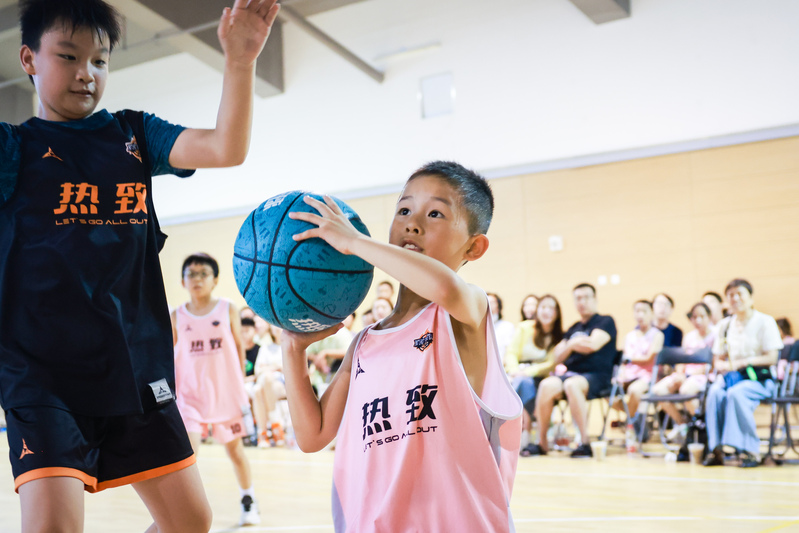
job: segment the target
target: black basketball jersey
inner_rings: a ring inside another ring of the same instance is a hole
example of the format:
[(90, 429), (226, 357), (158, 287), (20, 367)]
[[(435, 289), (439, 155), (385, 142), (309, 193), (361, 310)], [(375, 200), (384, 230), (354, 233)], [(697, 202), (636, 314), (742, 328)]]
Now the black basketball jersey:
[(34, 118), (17, 127), (23, 153), (15, 192), (0, 210), (0, 402), (5, 409), (34, 405), (53, 406), (89, 416), (109, 416), (142, 412), (156, 405), (156, 392), (162, 402), (166, 396), (161, 379), (174, 391), (174, 370), (171, 325), (158, 255), (166, 236), (159, 229), (151, 197), (151, 176), (141, 113), (125, 111), (113, 114), (114, 119), (94, 129), (82, 129)]

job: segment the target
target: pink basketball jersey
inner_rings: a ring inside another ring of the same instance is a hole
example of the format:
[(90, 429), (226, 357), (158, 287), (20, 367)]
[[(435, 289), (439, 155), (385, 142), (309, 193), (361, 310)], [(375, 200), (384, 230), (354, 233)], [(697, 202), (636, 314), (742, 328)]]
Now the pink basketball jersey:
[(491, 322), (487, 320), (487, 371), (481, 398), (474, 393), (463, 369), (448, 313), (436, 304), (430, 304), (410, 321), (398, 327), (379, 331), (369, 328), (360, 334), (353, 358), (347, 404), (337, 436), (334, 466), (333, 511), (336, 532), (478, 531), (505, 532), (514, 531), (509, 505), (520, 445), (522, 404), (504, 374)]
[(230, 322), (230, 302), (221, 298), (212, 311), (204, 316), (193, 315), (186, 308), (185, 304), (178, 308), (176, 326), (178, 337), (175, 347), (175, 361), (177, 404), (184, 418), (207, 423), (224, 422), (241, 417), (243, 407), (248, 406), (248, 397), (244, 388), (243, 373)]

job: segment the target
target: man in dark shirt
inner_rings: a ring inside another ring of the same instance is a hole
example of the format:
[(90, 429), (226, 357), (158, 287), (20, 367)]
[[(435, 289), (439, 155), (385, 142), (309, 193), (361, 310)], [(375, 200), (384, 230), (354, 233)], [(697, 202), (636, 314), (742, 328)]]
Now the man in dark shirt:
[(522, 455), (545, 455), (548, 449), (547, 433), (552, 411), (556, 402), (564, 397), (568, 400), (572, 417), (580, 432), (581, 444), (570, 454), (574, 458), (592, 457), (587, 428), (586, 403), (588, 398), (595, 397), (610, 386), (615, 358), (617, 354), (616, 341), (617, 333), (615, 323), (612, 317), (597, 314), (596, 290), (591, 284), (583, 283), (576, 286), (573, 291), (575, 305), (581, 319), (569, 328), (563, 339), (555, 348), (556, 363), (563, 363), (568, 370), (565, 374), (548, 377), (541, 382), (536, 401), (536, 414), (539, 424), (539, 444), (526, 447)]
[(671, 297), (663, 292), (655, 296), (653, 300), (653, 306), (654, 316), (653, 325), (664, 333), (664, 347), (681, 347), (683, 334), (682, 330), (669, 322), (674, 307), (674, 303)]

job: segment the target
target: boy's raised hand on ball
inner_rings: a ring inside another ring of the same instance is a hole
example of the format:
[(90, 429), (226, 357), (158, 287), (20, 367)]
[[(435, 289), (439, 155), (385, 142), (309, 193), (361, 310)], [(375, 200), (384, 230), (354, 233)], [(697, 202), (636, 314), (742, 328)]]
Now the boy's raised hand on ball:
[(324, 195), (325, 203), (307, 195), (304, 199), (305, 203), (315, 208), (319, 214), (300, 212), (290, 212), (289, 218), (300, 220), (316, 225), (316, 227), (294, 235), (294, 240), (298, 241), (316, 237), (321, 238), (341, 253), (349, 255), (353, 253), (351, 248), (356, 239), (366, 237), (356, 229), (331, 197)]

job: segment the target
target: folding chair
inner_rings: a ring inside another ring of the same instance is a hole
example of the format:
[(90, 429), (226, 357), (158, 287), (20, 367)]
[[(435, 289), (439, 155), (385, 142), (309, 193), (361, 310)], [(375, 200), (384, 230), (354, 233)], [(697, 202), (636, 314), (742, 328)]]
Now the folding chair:
[[(621, 399), (626, 417), (625, 422), (630, 419), (630, 415), (626, 401), (623, 386), (618, 379), (618, 374), (622, 364), (623, 351), (618, 350), (614, 362), (612, 378), (609, 387), (602, 390), (595, 396), (589, 396), (586, 400), (607, 399), (607, 410), (602, 403), (603, 428), (598, 440), (600, 441), (604, 440), (609, 417), (617, 397)], [(589, 403), (589, 415), (590, 411), (591, 402)]]
[[(789, 450), (799, 455), (796, 444), (792, 438), (789, 411), (791, 406), (799, 405), (799, 393), (797, 385), (799, 378), (799, 343), (795, 343), (791, 349), (787, 359), (787, 364), (782, 380), (778, 381), (778, 388), (770, 402), (772, 407), (770, 429), (769, 446), (768, 451), (763, 459), (764, 463), (769, 457), (779, 465), (785, 463), (799, 463), (799, 460), (787, 460), (783, 458)], [(776, 438), (780, 415), (783, 415), (783, 424), (781, 429), (784, 433), (785, 448), (779, 453), (775, 453)]]
[[(661, 367), (673, 367), (679, 364), (705, 364), (705, 377), (709, 378), (713, 357), (711, 349), (705, 348), (689, 355), (682, 348), (668, 347), (662, 350), (657, 355), (650, 385), (650, 391), (654, 388), (659, 376), (665, 375)], [(704, 404), (709, 382), (708, 378), (706, 386), (699, 393), (690, 395), (683, 394), (657, 395), (650, 393), (643, 395), (640, 401), (645, 407), (648, 419), (651, 415), (655, 420), (657, 416), (656, 404), (661, 403), (683, 403), (699, 399), (699, 408), (691, 419), (689, 431), (694, 431), (694, 437), (698, 439), (698, 431), (703, 428)], [(659, 424), (659, 433), (661, 442), (669, 451), (676, 451), (680, 448), (669, 443), (666, 434), (667, 424), (665, 419), (664, 422)], [(637, 439), (640, 447), (642, 443), (646, 424), (642, 424)], [(642, 455), (647, 456), (657, 455), (641, 451)], [(653, 409), (655, 413), (650, 413)]]

